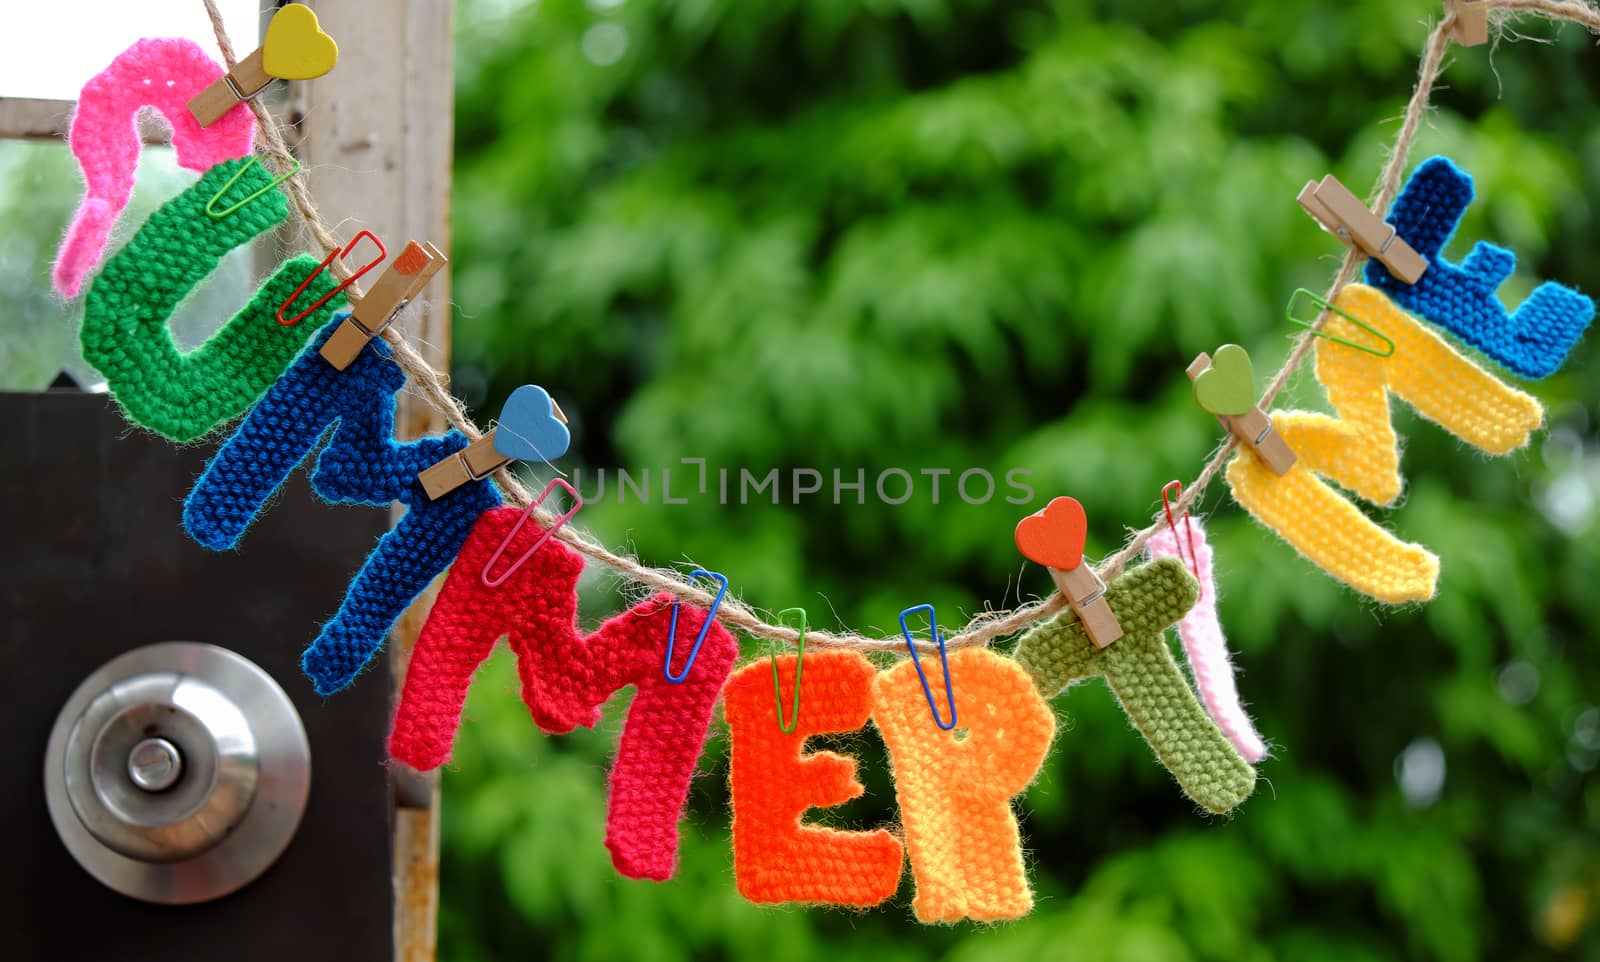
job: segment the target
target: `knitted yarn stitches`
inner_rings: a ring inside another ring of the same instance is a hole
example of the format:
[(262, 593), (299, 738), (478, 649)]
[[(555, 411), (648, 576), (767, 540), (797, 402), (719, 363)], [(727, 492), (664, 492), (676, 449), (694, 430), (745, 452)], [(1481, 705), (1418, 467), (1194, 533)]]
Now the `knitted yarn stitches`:
[(1199, 599), (1176, 625), (1186, 655), (1190, 670), (1208, 713), (1245, 759), (1254, 764), (1267, 754), (1267, 748), (1241, 705), (1226, 641), (1217, 613), (1217, 587), (1214, 575), (1213, 555), (1203, 526), (1197, 518), (1190, 518), (1180, 527), (1192, 527), (1192, 542), (1185, 530), (1176, 535), (1169, 528), (1158, 531), (1147, 544), (1147, 552), (1152, 559), (1167, 557), (1182, 559), (1183, 546), (1193, 544), (1194, 565), (1198, 571)]
[[(860, 796), (864, 789), (856, 778), (856, 760), (830, 751), (805, 752), (805, 741), (810, 735), (857, 730), (866, 724), (873, 710), (874, 667), (861, 653), (849, 651), (816, 651), (806, 656), (802, 673), (804, 706), (793, 733), (783, 734), (774, 715), (772, 675), (768, 661), (757, 661), (733, 674), (724, 689), (724, 711), (730, 731), (730, 788), (733, 808), (732, 839), (736, 883), (741, 894), (757, 903), (801, 902), (869, 907), (880, 903), (896, 892), (904, 856), (899, 840), (886, 830), (846, 831), (802, 822), (806, 808), (835, 806)], [(793, 693), (798, 657), (788, 655), (778, 658), (779, 684), (784, 693)]]
[[(959, 727), (947, 732), (937, 726), (914, 665), (905, 661), (876, 677), (873, 719), (889, 750), (908, 853), (916, 882), (913, 910), (921, 922), (990, 921), (1019, 918), (1031, 911), (1032, 898), (1022, 857), (1020, 834), (1010, 800), (1034, 780), (1054, 734), (1054, 715), (1019, 664), (985, 648), (970, 648), (948, 656)], [(942, 670), (927, 672), (936, 703), (944, 704), (946, 696)]]
[(329, 332), (321, 331), (251, 411), (208, 464), (185, 501), (183, 525), (198, 543), (215, 551), (233, 547), (279, 486), (312, 450), (329, 425), (336, 426), (311, 475), (312, 487), (323, 500), (384, 506), (398, 500), (408, 508), (398, 525), (385, 533), (351, 583), (339, 608), (302, 656), (302, 667), (321, 695), (343, 689), (368, 664), (399, 615), (453, 559), (480, 513), (500, 503), (498, 492), (488, 480), (471, 482), (431, 502), (415, 477), (418, 472), (468, 445), (459, 432), (401, 444), (393, 441), (394, 397), (405, 377), (381, 341), (374, 341), (344, 373), (336, 370), (317, 353)]
[[(244, 412), (275, 380), (315, 330), (324, 325), (344, 299), (339, 294), (294, 327), (277, 324), (275, 310), (316, 267), (319, 261), (304, 253), (285, 262), (256, 291), (247, 305), (199, 348), (184, 355), (173, 341), (168, 323), (174, 310), (204, 278), (213, 273), (224, 255), (285, 221), (288, 203), (281, 192), (270, 190), (227, 217), (215, 220), (203, 210), (209, 200), (246, 162), (232, 159), (214, 166), (195, 184), (156, 210), (133, 238), (103, 269), (88, 293), (80, 339), (84, 359), (103, 375), (127, 419), (180, 443), (193, 440)], [(258, 166), (251, 166), (229, 192), (243, 196), (271, 183), (269, 175)], [(329, 272), (322, 272), (301, 296), (320, 297), (337, 283)]]
[(1197, 701), (1168, 647), (1162, 633), (1181, 618), (1196, 601), (1197, 584), (1176, 558), (1162, 558), (1131, 570), (1110, 584), (1105, 596), (1126, 634), (1104, 650), (1091, 644), (1075, 614), (1068, 609), (1020, 638), (1015, 657), (1046, 697), (1052, 697), (1073, 683), (1098, 674), (1104, 676), (1132, 722), (1189, 797), (1211, 812), (1226, 813), (1251, 794), (1257, 775)]
[(1430, 262), (1414, 286), (1393, 277), (1378, 260), (1370, 260), (1366, 267), (1366, 281), (1388, 293), (1399, 305), (1451, 331), (1518, 375), (1540, 379), (1558, 370), (1594, 317), (1594, 301), (1574, 290), (1549, 281), (1542, 283), (1509, 315), (1496, 296), (1497, 289), (1515, 270), (1515, 255), (1509, 250), (1479, 240), (1459, 266), (1444, 259), (1442, 253), (1474, 196), (1473, 180), (1447, 158), (1436, 155), (1417, 167), (1394, 203), (1387, 218), (1402, 239)]
[(65, 234), (51, 274), (56, 291), (68, 299), (78, 296), (84, 278), (102, 256), (113, 224), (131, 199), (137, 162), (142, 146), (137, 120), (141, 107), (156, 109), (172, 128), (171, 141), (179, 166), (201, 172), (227, 159), (242, 157), (250, 152), (255, 128), (248, 111), (232, 111), (210, 127), (201, 127), (186, 107), (189, 100), (224, 74), (223, 69), (190, 40), (174, 38), (139, 40), (115, 58), (105, 70), (91, 78), (82, 88), (67, 141), (86, 182), (86, 193)]
[[(1432, 598), (1440, 566), (1437, 557), (1419, 545), (1402, 542), (1372, 521), (1318, 476), (1328, 477), (1371, 503), (1390, 504), (1401, 494), (1398, 440), (1390, 421), (1389, 392), (1408, 402), (1418, 413), (1486, 453), (1503, 454), (1524, 446), (1543, 418), (1538, 400), (1509, 387), (1452, 349), (1442, 337), (1410, 318), (1374, 288), (1353, 284), (1341, 291), (1334, 305), (1382, 332), (1396, 343), (1393, 355), (1384, 359), (1326, 339), (1317, 341), (1315, 371), (1339, 417), (1309, 412), (1274, 412), (1274, 425), (1298, 456), (1297, 464), (1280, 478), (1244, 451), (1229, 463), (1226, 475), (1236, 501), (1329, 575), (1378, 600), (1391, 603)], [(1326, 329), (1329, 333), (1359, 342), (1372, 337), (1335, 314)]]
[[(465, 542), (414, 647), (389, 742), (392, 757), (420, 769), (432, 769), (448, 758), (472, 674), (504, 634), (517, 657), (523, 697), (540, 729), (561, 735), (580, 725), (591, 728), (601, 719), (600, 706), (617, 690), (631, 684), (637, 689), (624, 724), (611, 774), (606, 843), (617, 871), (627, 877), (665, 880), (673, 875), (678, 841), (677, 825), (710, 723), (714, 703), (737, 654), (737, 642), (715, 620), (684, 683), (668, 683), (663, 670), (672, 606), (671, 596), (662, 593), (614, 617), (586, 638), (577, 628), (576, 585), (583, 559), (552, 538), (498, 588), (486, 588), (481, 577), (483, 567), (514, 525), (521, 510), (505, 506), (484, 512)], [(679, 654), (673, 670), (682, 671), (683, 640), (693, 638), (705, 622), (706, 612), (684, 604), (679, 614)], [(509, 558), (519, 556), (542, 532), (530, 522), (507, 550)]]

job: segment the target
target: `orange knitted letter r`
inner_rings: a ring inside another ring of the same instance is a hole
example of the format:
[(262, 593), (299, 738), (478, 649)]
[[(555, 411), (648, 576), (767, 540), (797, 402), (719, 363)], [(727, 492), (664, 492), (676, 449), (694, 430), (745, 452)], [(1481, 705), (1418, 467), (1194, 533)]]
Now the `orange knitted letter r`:
[[(917, 885), (913, 911), (922, 922), (991, 921), (1022, 917), (1031, 909), (1032, 899), (1023, 864), (1019, 831), (1009, 800), (1033, 781), (1054, 733), (1054, 714), (1020, 664), (986, 649), (966, 649), (949, 656), (957, 719), (957, 728), (947, 732), (937, 727), (914, 666), (906, 661), (876, 677), (874, 718), (891, 755), (907, 848)], [(927, 675), (936, 703), (945, 710), (943, 672), (929, 665)]]

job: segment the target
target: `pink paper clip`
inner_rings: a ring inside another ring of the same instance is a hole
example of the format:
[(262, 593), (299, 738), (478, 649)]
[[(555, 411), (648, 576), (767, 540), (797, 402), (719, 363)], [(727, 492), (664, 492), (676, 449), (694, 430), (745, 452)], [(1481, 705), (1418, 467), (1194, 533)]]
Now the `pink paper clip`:
[[(1175, 487), (1177, 491), (1176, 498), (1182, 498), (1182, 481), (1174, 480), (1164, 486), (1162, 490), (1162, 500), (1167, 522), (1173, 534), (1175, 544), (1181, 557), (1182, 551), (1178, 539), (1177, 528), (1169, 499), (1169, 491)], [(1183, 512), (1189, 547), (1189, 559), (1188, 566), (1198, 583), (1200, 580), (1197, 553), (1194, 540), (1194, 534), (1190, 514), (1187, 508)], [(1200, 597), (1197, 592), (1197, 602)]]
[[(546, 485), (539, 497), (529, 504), (500, 545), (484, 565), (481, 574), (482, 583), (489, 588), (499, 587), (514, 573), (560, 528), (577, 513), (583, 504), (580, 494), (564, 479), (556, 478)], [(542, 536), (513, 562), (506, 571), (497, 578), (491, 579), (490, 572), (493, 566), (512, 543), (534, 512), (547, 498), (553, 489), (558, 486), (564, 488), (574, 501), (572, 508), (558, 518)]]

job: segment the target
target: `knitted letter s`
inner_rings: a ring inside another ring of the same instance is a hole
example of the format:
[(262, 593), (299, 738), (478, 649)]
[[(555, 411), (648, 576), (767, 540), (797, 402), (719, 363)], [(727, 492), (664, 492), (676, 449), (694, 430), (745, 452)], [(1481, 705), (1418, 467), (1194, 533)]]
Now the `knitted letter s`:
[(86, 193), (60, 247), (53, 270), (54, 288), (65, 298), (76, 298), (86, 275), (101, 258), (113, 223), (130, 201), (141, 143), (136, 117), (142, 107), (153, 107), (173, 129), (171, 143), (180, 166), (200, 172), (228, 159), (241, 157), (250, 152), (255, 122), (249, 111), (232, 111), (209, 127), (201, 127), (186, 107), (189, 100), (223, 75), (223, 70), (192, 41), (178, 38), (140, 39), (113, 60), (107, 68), (87, 81), (80, 94), (67, 141), (86, 181)]
[[(959, 728), (947, 732), (937, 727), (914, 666), (907, 661), (876, 677), (873, 718), (890, 753), (910, 860), (917, 885), (913, 909), (922, 922), (993, 921), (1023, 917), (1032, 909), (1032, 899), (1022, 858), (1020, 835), (1010, 800), (1034, 779), (1054, 733), (1054, 715), (1020, 665), (987, 649), (965, 649), (948, 657)], [(927, 673), (936, 703), (945, 703), (943, 673), (936, 670)]]
[[(204, 344), (188, 354), (180, 353), (166, 324), (175, 309), (216, 267), (226, 253), (280, 224), (287, 217), (287, 201), (279, 191), (269, 190), (227, 217), (215, 219), (205, 213), (206, 203), (246, 162), (233, 159), (214, 166), (197, 183), (155, 211), (128, 244), (110, 260), (89, 290), (80, 337), (84, 360), (103, 374), (128, 419), (177, 442), (191, 441), (244, 412), (280, 374), (308, 338), (344, 303), (341, 294), (292, 327), (277, 324), (275, 310), (319, 264), (312, 256), (301, 254), (285, 262), (254, 294), (248, 304)], [(257, 165), (244, 170), (227, 195), (241, 198), (270, 184), (270, 176)], [(337, 283), (329, 271), (322, 272), (301, 296), (317, 300)]]
[[(784, 734), (776, 722), (771, 664), (763, 659), (736, 672), (724, 687), (724, 710), (730, 730), (730, 782), (733, 810), (732, 839), (736, 882), (741, 895), (757, 903), (803, 902), (870, 907), (895, 893), (904, 856), (900, 842), (886, 830), (844, 831), (801, 821), (807, 808), (836, 806), (863, 794), (853, 759), (831, 752), (804, 753), (805, 740), (811, 735), (855, 730), (865, 725), (872, 711), (874, 667), (862, 654), (848, 651), (823, 651), (807, 654), (801, 671), (803, 707), (792, 734)], [(781, 691), (794, 692), (797, 657), (790, 655), (778, 659)]]
[[(714, 620), (696, 660), (682, 684), (668, 683), (663, 671), (672, 606), (670, 596), (660, 594), (612, 618), (587, 638), (578, 632), (576, 586), (583, 560), (552, 538), (497, 588), (484, 587), (482, 569), (513, 527), (521, 511), (507, 507), (484, 512), (462, 548), (414, 648), (389, 743), (393, 757), (421, 770), (435, 768), (448, 757), (472, 673), (504, 634), (517, 656), (524, 700), (540, 728), (559, 734), (600, 722), (600, 706), (617, 690), (632, 683), (637, 690), (623, 727), (611, 776), (606, 842), (617, 870), (626, 877), (665, 880), (673, 874), (677, 849), (677, 825), (707, 732), (716, 698), (736, 656), (738, 643)], [(678, 618), (674, 665), (679, 672), (707, 614), (684, 604)], [(496, 564), (501, 572), (543, 533), (529, 523)]]
[[(1315, 371), (1339, 417), (1309, 412), (1274, 412), (1274, 423), (1298, 456), (1298, 462), (1280, 479), (1253, 457), (1243, 452), (1228, 465), (1227, 478), (1236, 500), (1256, 518), (1333, 577), (1378, 600), (1391, 603), (1432, 598), (1437, 580), (1439, 559), (1420, 545), (1402, 542), (1372, 521), (1318, 476), (1325, 476), (1373, 503), (1389, 504), (1402, 493), (1398, 441), (1390, 420), (1388, 392), (1408, 401), (1420, 414), (1486, 453), (1503, 454), (1524, 446), (1544, 415), (1537, 399), (1509, 387), (1455, 351), (1440, 336), (1409, 317), (1374, 288), (1353, 284), (1341, 291), (1334, 306), (1382, 332), (1396, 344), (1392, 357), (1380, 357), (1328, 340), (1317, 341)], [(1372, 337), (1335, 314), (1325, 330), (1359, 343)]]
[(1592, 299), (1554, 282), (1543, 282), (1509, 315), (1495, 293), (1516, 268), (1513, 252), (1480, 240), (1459, 266), (1444, 260), (1442, 253), (1474, 196), (1473, 180), (1445, 157), (1432, 157), (1416, 168), (1387, 216), (1398, 236), (1428, 260), (1427, 269), (1414, 285), (1395, 279), (1377, 259), (1367, 262), (1367, 282), (1387, 292), (1399, 305), (1451, 331), (1512, 371), (1529, 378), (1544, 378), (1558, 369), (1591, 322), (1595, 311)]
[(384, 636), (405, 608), (452, 561), (479, 514), (499, 503), (499, 495), (488, 480), (472, 482), (431, 502), (415, 477), (418, 472), (467, 446), (459, 432), (402, 444), (393, 442), (394, 396), (405, 378), (380, 340), (372, 343), (344, 373), (336, 370), (317, 353), (327, 331), (319, 334), (263, 397), (208, 464), (185, 502), (183, 522), (192, 537), (204, 546), (218, 551), (233, 547), (267, 501), (332, 424), (336, 428), (311, 477), (314, 490), (326, 500), (385, 506), (397, 500), (409, 507), (401, 522), (385, 534), (349, 586), (340, 608), (303, 655), (302, 666), (320, 694), (329, 694), (349, 685), (381, 646)]

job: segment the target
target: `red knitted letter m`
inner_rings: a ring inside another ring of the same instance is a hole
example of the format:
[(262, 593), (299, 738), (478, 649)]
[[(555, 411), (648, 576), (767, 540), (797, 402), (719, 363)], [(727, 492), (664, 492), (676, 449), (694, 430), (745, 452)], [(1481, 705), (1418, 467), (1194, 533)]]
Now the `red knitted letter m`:
[[(637, 689), (622, 731), (611, 776), (606, 843), (617, 871), (628, 877), (666, 880), (675, 870), (677, 823), (707, 731), (714, 703), (738, 653), (733, 636), (714, 621), (686, 681), (673, 685), (663, 671), (672, 604), (668, 595), (658, 595), (613, 618), (586, 638), (578, 631), (575, 586), (584, 561), (553, 538), (498, 588), (484, 587), (481, 570), (522, 512), (510, 507), (484, 512), (459, 554), (414, 649), (389, 743), (393, 757), (418, 769), (437, 768), (449, 755), (472, 674), (504, 634), (517, 657), (524, 698), (540, 728), (555, 734), (598, 723), (601, 705), (617, 690), (631, 684)], [(682, 605), (672, 671), (679, 674), (706, 616), (702, 610)], [(543, 533), (530, 522), (496, 563), (497, 576)]]

